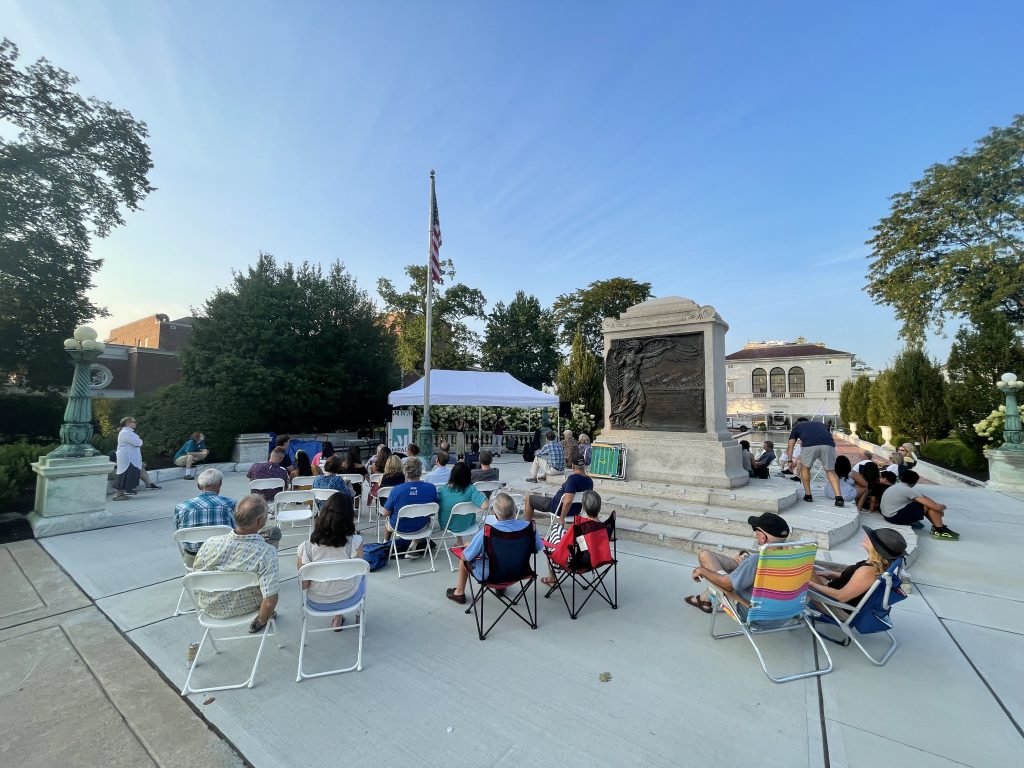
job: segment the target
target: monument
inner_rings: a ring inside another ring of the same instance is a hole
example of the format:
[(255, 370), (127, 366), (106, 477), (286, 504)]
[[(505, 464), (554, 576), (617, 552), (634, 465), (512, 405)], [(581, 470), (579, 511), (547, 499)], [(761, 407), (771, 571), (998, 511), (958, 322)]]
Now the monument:
[(986, 451), (989, 464), (990, 479), (987, 485), (990, 490), (1024, 493), (1024, 440), (1017, 397), (1024, 386), (1024, 381), (1019, 381), (1014, 373), (1005, 373), (996, 385), (1005, 398), (1005, 419), (1003, 433), (1003, 444), (999, 448)]
[(109, 458), (93, 448), (90, 442), (93, 433), (91, 403), (91, 366), (104, 350), (104, 343), (97, 341), (96, 331), (86, 325), (75, 329), (74, 337), (66, 340), (63, 345), (74, 363), (74, 375), (60, 433), (61, 445), (31, 465), (37, 476), (35, 506), (28, 519), (36, 538), (103, 527), (110, 524), (112, 516), (106, 509), (107, 480), (112, 468)]
[(625, 311), (617, 318), (603, 321), (605, 361), (605, 426), (599, 442), (624, 444), (628, 453), (626, 481), (650, 481), (708, 488), (736, 488), (746, 485), (750, 479), (742, 464), (741, 450), (726, 428), (725, 358), (725, 334), (729, 327), (712, 306), (701, 306), (684, 297), (668, 297), (648, 300)]

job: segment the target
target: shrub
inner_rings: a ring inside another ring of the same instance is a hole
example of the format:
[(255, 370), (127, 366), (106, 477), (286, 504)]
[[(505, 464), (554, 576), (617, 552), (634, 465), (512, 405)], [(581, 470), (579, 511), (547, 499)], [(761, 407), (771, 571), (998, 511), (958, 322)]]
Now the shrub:
[(258, 415), (245, 413), (233, 400), (229, 394), (212, 389), (191, 387), (179, 382), (137, 399), (134, 416), (139, 423), (138, 430), (144, 441), (143, 456), (146, 461), (154, 461), (158, 456), (170, 457), (175, 453), (195, 430), (205, 434), (211, 461), (229, 461), (232, 455), (235, 437), (241, 432), (262, 430), (262, 425), (253, 422), (262, 418)]
[(973, 448), (957, 438), (950, 438), (941, 440), (933, 440), (923, 444), (919, 453), (926, 459), (932, 459), (954, 468), (961, 468), (976, 471), (985, 469), (987, 465), (985, 458)]
[(53, 441), (59, 434), (66, 403), (64, 398), (55, 394), (14, 393), (0, 395), (0, 411), (3, 415), (3, 426), (0, 432), (0, 440), (19, 441)]
[(0, 510), (2, 510), (31, 485), (34, 479), (34, 473), (30, 464), (43, 455), (55, 449), (55, 445), (44, 446), (22, 442), (0, 446)]

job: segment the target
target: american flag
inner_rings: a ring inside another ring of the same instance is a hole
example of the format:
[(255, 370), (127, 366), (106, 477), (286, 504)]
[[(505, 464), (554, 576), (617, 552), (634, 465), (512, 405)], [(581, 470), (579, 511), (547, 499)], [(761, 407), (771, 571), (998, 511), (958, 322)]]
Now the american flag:
[(431, 207), (431, 235), (430, 258), (431, 278), (434, 282), (443, 283), (439, 256), (439, 250), (442, 244), (442, 238), (435, 192), (432, 184)]

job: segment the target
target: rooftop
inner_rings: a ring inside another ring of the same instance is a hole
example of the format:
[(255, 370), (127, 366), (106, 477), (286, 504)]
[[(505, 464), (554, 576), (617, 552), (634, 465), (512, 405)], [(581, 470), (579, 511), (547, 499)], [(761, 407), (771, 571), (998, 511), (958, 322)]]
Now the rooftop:
[(797, 357), (853, 356), (853, 353), (836, 350), (826, 347), (821, 343), (781, 342), (751, 342), (740, 350), (725, 356), (727, 361), (770, 359)]

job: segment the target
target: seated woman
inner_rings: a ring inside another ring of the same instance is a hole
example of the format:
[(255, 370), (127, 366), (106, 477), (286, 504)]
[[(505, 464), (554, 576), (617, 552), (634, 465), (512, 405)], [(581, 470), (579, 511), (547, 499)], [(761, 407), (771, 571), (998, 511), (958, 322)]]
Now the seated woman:
[(872, 490), (879, 484), (880, 472), (878, 465), (872, 461), (864, 461), (859, 464), (860, 470), (851, 472), (851, 478), (854, 482), (857, 490), (856, 501), (856, 507), (858, 511), (874, 511), (870, 508), (873, 499)]
[(866, 535), (861, 545), (869, 556), (865, 559), (847, 567), (841, 571), (821, 571), (813, 574), (810, 590), (855, 607), (881, 574), (898, 558), (905, 554), (907, 545), (905, 540), (899, 532), (891, 528), (873, 529), (863, 525)]
[(322, 474), (316, 476), (313, 482), (313, 489), (333, 489), (350, 496), (354, 496), (354, 492), (350, 485), (340, 476), (342, 461), (337, 455), (332, 455), (325, 462)]
[(392, 452), (385, 444), (380, 444), (375, 455), (371, 461), (369, 467), (370, 474), (379, 473), (384, 473), (387, 461), (392, 456)]
[(898, 450), (890, 454), (889, 458), (890, 464), (885, 467), (885, 470), (894, 473), (899, 477), (905, 470), (903, 454)]
[[(841, 495), (844, 501), (855, 501), (858, 494), (857, 486), (855, 482), (852, 478), (852, 468), (848, 457), (844, 455), (840, 455), (836, 458), (834, 469), (837, 476)], [(827, 499), (835, 499), (835, 493), (830, 483), (825, 483), (824, 494)]]
[(744, 469), (749, 474), (747, 475), (753, 477), (752, 459), (749, 440), (741, 440), (739, 443), (741, 447), (742, 457), (742, 465)]
[[(350, 496), (340, 493), (331, 496), (317, 515), (313, 531), (308, 541), (303, 541), (297, 552), (297, 567), (301, 568), (304, 564), (321, 561), (360, 558), (362, 554), (361, 537), (356, 534), (352, 501)], [(319, 583), (303, 581), (300, 588), (308, 590), (308, 605), (318, 610), (342, 610), (358, 603), (365, 593), (364, 577)], [(332, 626), (340, 629), (345, 619), (339, 614), (332, 621)]]
[[(601, 496), (595, 491), (589, 490), (581, 493), (581, 509), (588, 519), (598, 521), (602, 503)], [(565, 536), (566, 527), (561, 524), (558, 518), (554, 518), (551, 524), (545, 541), (553, 547)], [(557, 578), (549, 563), (549, 571), (548, 576), (541, 579), (542, 584), (553, 588), (557, 583)]]
[(384, 467), (383, 476), (380, 483), (380, 487), (391, 487), (399, 485), (405, 481), (405, 477), (402, 464), (402, 459), (393, 454), (388, 459)]
[[(461, 502), (471, 502), (481, 509), (486, 509), (488, 502), (488, 498), (472, 484), (470, 467), (468, 462), (457, 462), (452, 469), (449, 481), (446, 485), (438, 486), (437, 492), (439, 505), (438, 526), (443, 530), (448, 523), (453, 506)], [(458, 546), (463, 546), (462, 536), (456, 536), (456, 542)], [(452, 533), (459, 533), (456, 529)]]
[(289, 476), (294, 479), (296, 477), (310, 477), (314, 475), (309, 457), (305, 451), (300, 449), (295, 454), (295, 466), (289, 470)]
[(464, 462), (471, 470), (474, 469), (479, 468), (480, 446), (478, 442), (472, 441), (470, 448), (470, 452), (466, 453), (464, 457)]

